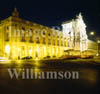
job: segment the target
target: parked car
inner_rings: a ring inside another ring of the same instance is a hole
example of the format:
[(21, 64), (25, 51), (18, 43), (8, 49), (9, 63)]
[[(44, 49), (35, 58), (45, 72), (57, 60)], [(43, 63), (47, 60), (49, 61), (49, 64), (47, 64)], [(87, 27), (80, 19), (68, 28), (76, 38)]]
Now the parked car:
[(45, 59), (50, 59), (51, 57), (50, 56), (46, 56), (46, 57), (43, 58)]
[(95, 57), (92, 55), (88, 55), (90, 56), (85, 55), (80, 57), (83, 59), (93, 59)]
[(65, 55), (63, 56), (61, 56), (60, 59), (76, 59), (81, 58), (80, 54), (79, 57), (77, 54), (77, 56)]
[(53, 56), (53, 58), (56, 58), (56, 56)]
[(33, 58), (30, 56), (26, 56), (28, 57), (23, 57), (22, 60), (28, 60)]

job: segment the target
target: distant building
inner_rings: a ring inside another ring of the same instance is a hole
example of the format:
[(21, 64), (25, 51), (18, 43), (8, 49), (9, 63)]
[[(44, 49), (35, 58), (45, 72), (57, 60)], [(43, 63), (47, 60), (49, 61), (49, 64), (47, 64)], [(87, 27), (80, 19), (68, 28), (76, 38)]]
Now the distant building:
[(81, 55), (80, 51), (81, 52), (88, 50), (88, 38), (86, 32), (86, 26), (83, 21), (83, 19), (80, 13), (78, 17), (77, 15), (77, 18), (72, 20), (73, 21), (65, 22), (62, 24), (63, 30), (63, 32), (67, 37), (68, 42), (69, 46), (67, 50), (70, 49), (68, 50), (72, 50), (72, 52), (76, 52), (72, 54), (76, 54), (76, 55), (80, 53)]
[(97, 43), (93, 41), (88, 39), (88, 36), (86, 32), (86, 26), (83, 20), (83, 18), (80, 12), (79, 17), (78, 15), (76, 19), (73, 19), (70, 21), (65, 22), (62, 24), (63, 30), (62, 30), (64, 34), (65, 35), (67, 36), (68, 44), (69, 45), (66, 51), (67, 52), (69, 53), (67, 54), (74, 55), (97, 55), (98, 53), (98, 43)]
[(60, 57), (66, 54), (71, 55), (78, 55), (86, 54), (88, 53), (84, 53), (88, 51), (88, 45), (93, 42), (88, 43), (88, 37), (86, 33), (86, 25), (85, 25), (82, 17), (80, 13), (79, 15), (76, 19), (68, 22), (64, 22), (62, 25), (62, 31), (51, 28), (41, 25), (28, 21), (19, 18), (19, 14), (16, 8), (15, 7), (14, 11), (11, 16), (4, 20), (0, 21), (0, 55), (2, 56), (6, 56), (13, 59), (19, 59), (27, 56), (31, 56), (34, 59), (38, 58), (41, 59), (47, 56), (50, 56), (51, 58), (56, 57)]

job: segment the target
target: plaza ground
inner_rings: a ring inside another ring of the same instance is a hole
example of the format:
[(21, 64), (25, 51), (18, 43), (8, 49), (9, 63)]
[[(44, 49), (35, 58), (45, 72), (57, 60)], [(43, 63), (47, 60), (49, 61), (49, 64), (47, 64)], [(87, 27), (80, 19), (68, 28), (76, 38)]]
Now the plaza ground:
[[(37, 60), (35, 61), (31, 60), (9, 61), (3, 62), (5, 61), (0, 62), (0, 90), (1, 94), (99, 94), (100, 90), (99, 91), (100, 83), (99, 85), (100, 79), (100, 59), (77, 59), (75, 60)], [(45, 71), (43, 72), (50, 71), (78, 71), (80, 74), (80, 78), (77, 80), (70, 79), (54, 80), (46, 80), (48, 79), (40, 80), (26, 80), (18, 79), (20, 80), (15, 79), (11, 79), (9, 75), (7, 69), (10, 68), (14, 68), (18, 69), (25, 68), (31, 68), (36, 71)]]

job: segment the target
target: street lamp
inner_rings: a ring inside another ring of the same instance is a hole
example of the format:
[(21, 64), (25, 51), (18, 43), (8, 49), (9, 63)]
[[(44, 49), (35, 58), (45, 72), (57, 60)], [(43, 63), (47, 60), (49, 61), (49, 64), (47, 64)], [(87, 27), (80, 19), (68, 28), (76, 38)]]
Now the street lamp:
[(90, 31), (90, 35), (92, 35), (92, 36), (96, 33), (92, 31), (91, 33)]
[(89, 36), (91, 40), (97, 41), (96, 40), (96, 36), (95, 31), (91, 31)]
[(100, 40), (97, 41), (99, 45), (100, 41)]

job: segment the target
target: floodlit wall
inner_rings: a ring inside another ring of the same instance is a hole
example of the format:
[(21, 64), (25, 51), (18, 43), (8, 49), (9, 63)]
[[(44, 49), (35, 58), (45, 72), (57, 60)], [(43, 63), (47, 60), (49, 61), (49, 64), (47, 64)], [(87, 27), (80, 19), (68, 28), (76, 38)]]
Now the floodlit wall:
[(89, 40), (88, 41), (88, 51), (89, 51), (91, 55), (97, 55), (98, 53), (98, 44), (96, 42)]
[(21, 19), (18, 15), (17, 10), (14, 11), (13, 15), (6, 19), (1, 21), (0, 26), (0, 46), (1, 44), (0, 49), (3, 51), (0, 51), (4, 57), (5, 56), (14, 59), (22, 58), (27, 56), (31, 56), (35, 59), (36, 58), (41, 58), (39, 59), (49, 56), (52, 58), (55, 57), (57, 58), (63, 55), (64, 54), (64, 50), (66, 50), (67, 46), (67, 36), (64, 36), (64, 35), (61, 31), (54, 29), (41, 25), (28, 21)]

